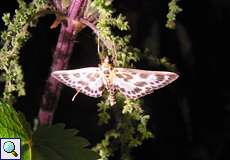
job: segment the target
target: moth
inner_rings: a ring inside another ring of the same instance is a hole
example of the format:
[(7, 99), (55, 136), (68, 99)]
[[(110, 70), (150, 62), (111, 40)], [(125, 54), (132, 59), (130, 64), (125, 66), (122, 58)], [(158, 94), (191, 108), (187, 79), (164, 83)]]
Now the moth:
[(115, 95), (117, 91), (121, 92), (124, 96), (130, 99), (137, 99), (144, 96), (152, 93), (156, 90), (161, 88), (169, 84), (174, 81), (179, 77), (176, 73), (163, 71), (152, 71), (136, 69), (124, 68), (119, 68), (113, 67), (113, 66), (109, 58), (110, 57), (106, 57), (103, 63), (97, 67), (88, 67), (79, 69), (69, 70), (65, 70), (55, 71), (51, 74), (54, 78), (68, 86), (74, 88), (77, 92), (72, 100), (74, 100), (75, 96), (80, 92), (88, 96), (98, 98), (96, 97), (101, 97), (105, 89), (108, 91), (109, 95), (108, 99), (111, 106), (116, 104)]

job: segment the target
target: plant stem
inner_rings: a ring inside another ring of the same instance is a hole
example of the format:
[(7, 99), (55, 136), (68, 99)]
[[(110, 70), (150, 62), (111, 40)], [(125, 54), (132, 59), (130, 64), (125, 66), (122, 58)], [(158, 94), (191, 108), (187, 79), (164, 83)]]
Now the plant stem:
[[(72, 51), (74, 45), (75, 33), (74, 25), (70, 24), (66, 25), (62, 24), (56, 47), (53, 54), (53, 59), (51, 67), (51, 73), (54, 71), (59, 70), (63, 70), (67, 68), (68, 64)], [(40, 125), (51, 124), (53, 119), (53, 117), (57, 104), (60, 95), (61, 87), (60, 83), (49, 75), (48, 79), (45, 86), (44, 93), (42, 97), (38, 118), (39, 118)], [(85, 0), (72, 0), (71, 4), (68, 10), (68, 17), (74, 19), (80, 14), (82, 4), (83, 4)]]

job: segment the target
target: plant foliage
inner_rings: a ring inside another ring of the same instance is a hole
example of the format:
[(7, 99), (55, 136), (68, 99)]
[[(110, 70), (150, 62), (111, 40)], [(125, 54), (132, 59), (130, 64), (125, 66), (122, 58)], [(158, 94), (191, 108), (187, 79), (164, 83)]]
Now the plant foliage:
[(24, 117), (22, 113), (16, 111), (6, 103), (0, 101), (0, 138), (7, 138), (12, 137), (21, 139), (23, 151), (23, 160), (48, 160), (52, 159), (59, 160), (96, 160), (96, 153), (84, 147), (89, 146), (89, 142), (85, 139), (75, 135), (79, 132), (74, 129), (64, 129), (65, 125), (61, 124), (58, 124), (50, 126), (43, 126), (39, 127), (36, 131), (32, 132), (30, 126)]
[(5, 13), (2, 18), (4, 22), (7, 27), (7, 29), (1, 33), (1, 42), (3, 45), (0, 51), (0, 70), (2, 70), (5, 72), (1, 72), (1, 81), (5, 82), (5, 89), (3, 93), (3, 100), (9, 103), (13, 103), (14, 97), (14, 92), (17, 96), (21, 96), (25, 95), (24, 83), (23, 78), (23, 72), (21, 67), (19, 64), (19, 54), (21, 48), (28, 39), (30, 37), (30, 33), (28, 31), (28, 26), (35, 26), (37, 18), (39, 18), (38, 14), (43, 10), (48, 8), (47, 0), (34, 0), (33, 3), (27, 4), (22, 0), (18, 0), (19, 8), (15, 10), (15, 15), (11, 17), (10, 13)]
[(169, 11), (167, 15), (168, 20), (167, 21), (165, 26), (170, 29), (175, 29), (176, 25), (175, 20), (176, 22), (176, 15), (180, 12), (182, 11), (182, 7), (181, 9), (177, 4), (178, 0), (171, 0), (171, 2), (169, 2), (168, 7), (169, 7)]

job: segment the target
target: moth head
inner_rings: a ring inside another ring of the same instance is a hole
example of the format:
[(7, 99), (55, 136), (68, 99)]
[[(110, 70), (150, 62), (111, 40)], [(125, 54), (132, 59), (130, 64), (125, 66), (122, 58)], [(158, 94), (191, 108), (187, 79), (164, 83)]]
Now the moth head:
[(110, 61), (108, 56), (107, 55), (104, 59), (104, 63), (107, 64), (109, 64)]
[(113, 68), (113, 64), (112, 57), (110, 56), (106, 56), (104, 59), (103, 63), (102, 64), (103, 67), (112, 69)]
[(104, 63), (107, 64), (113, 65), (111, 64), (113, 64), (112, 57), (113, 56), (106, 56), (104, 59)]

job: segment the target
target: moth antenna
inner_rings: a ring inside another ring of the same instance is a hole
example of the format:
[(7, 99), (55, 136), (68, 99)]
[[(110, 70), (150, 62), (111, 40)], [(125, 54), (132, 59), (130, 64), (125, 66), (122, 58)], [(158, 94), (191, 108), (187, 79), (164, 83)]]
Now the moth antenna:
[(98, 41), (97, 49), (98, 51), (98, 55), (100, 52), (100, 43), (99, 45), (100, 41), (100, 37), (98, 36), (100, 36), (98, 32), (97, 42)]
[(78, 90), (75, 94), (72, 99), (73, 102), (75, 98), (78, 94), (79, 94), (80, 90)]
[(114, 66), (118, 65), (117, 64), (117, 54), (115, 42), (113, 40), (112, 51), (112, 61)]

